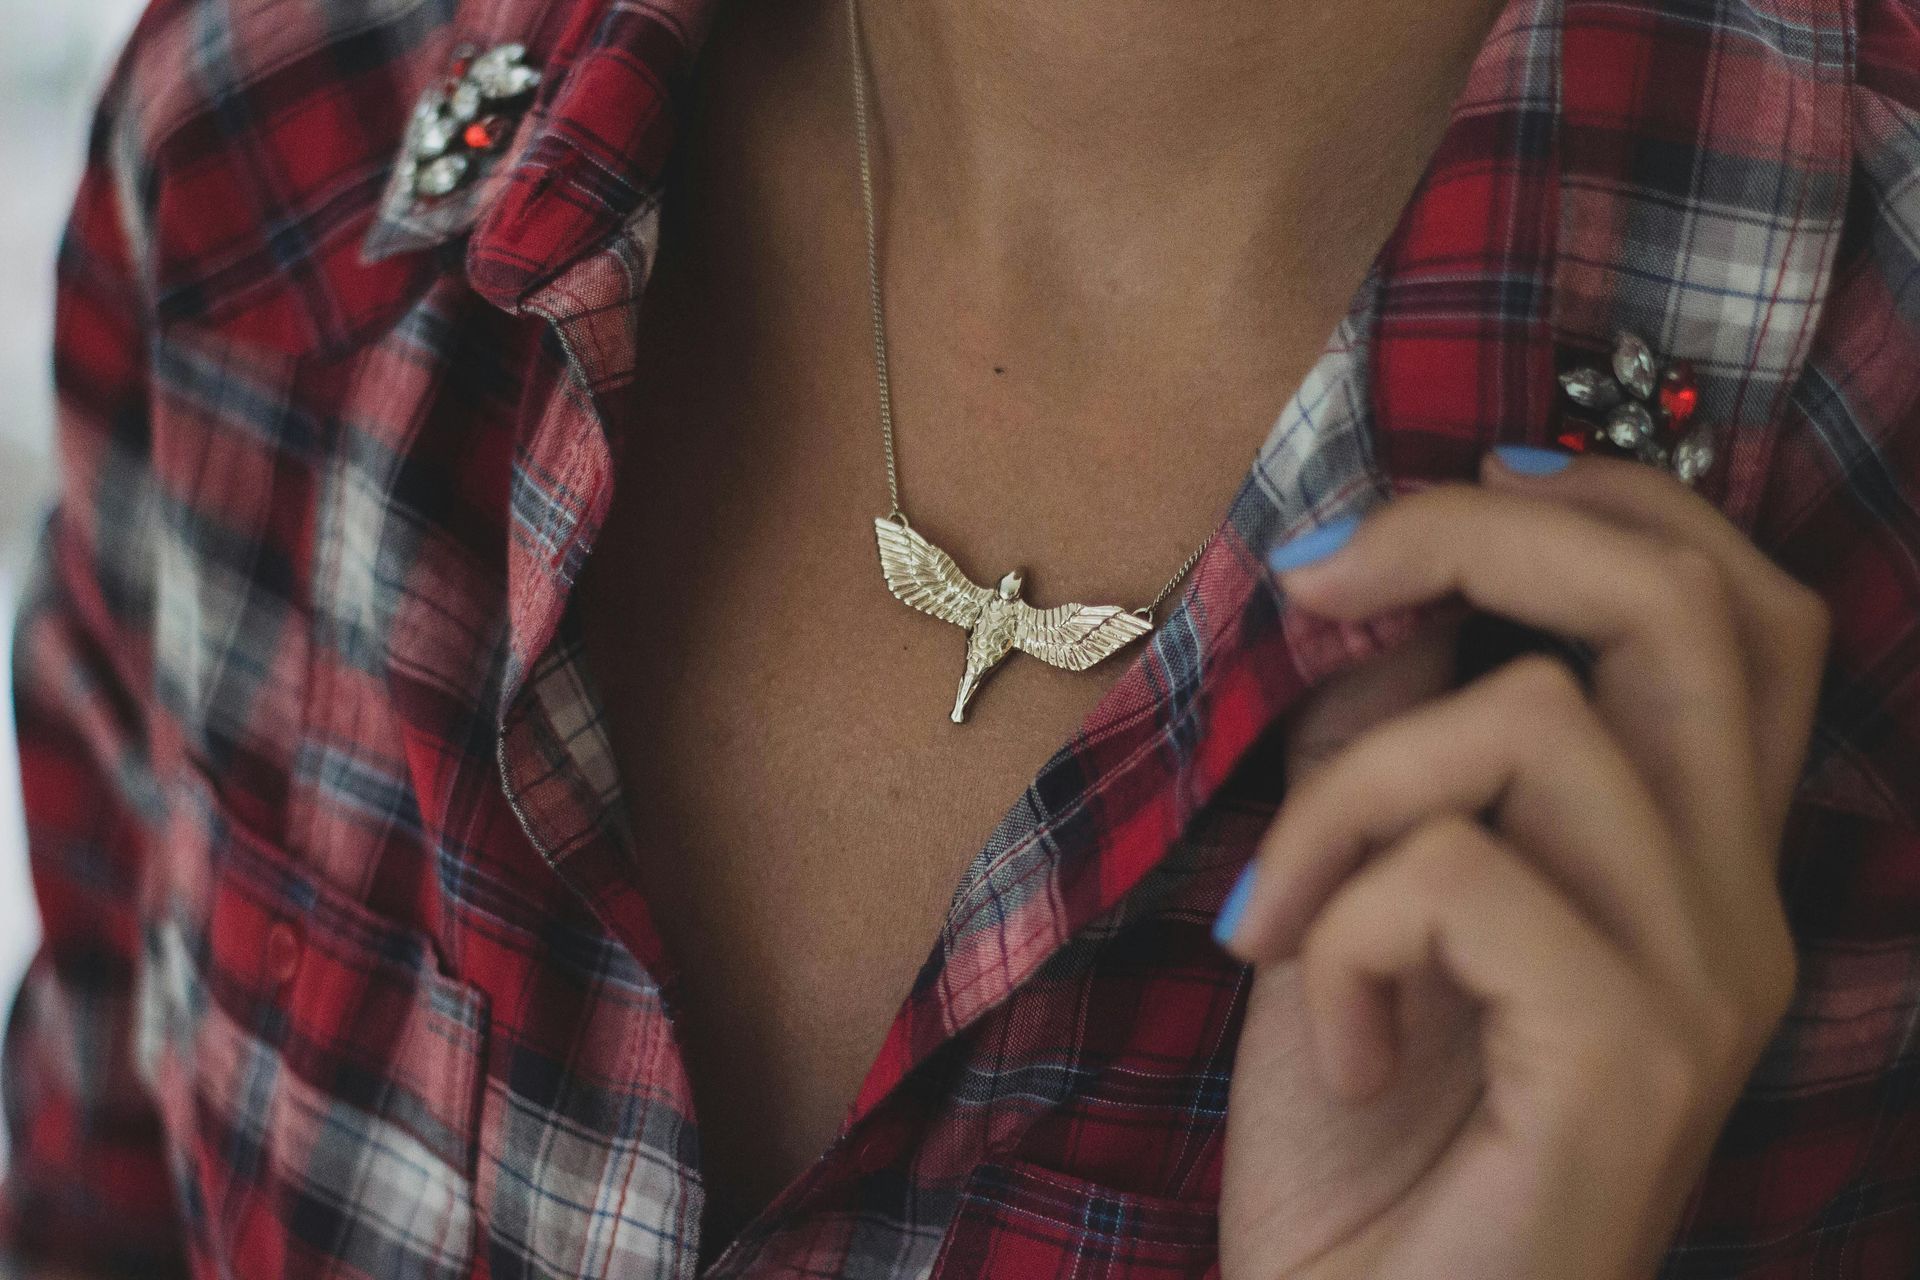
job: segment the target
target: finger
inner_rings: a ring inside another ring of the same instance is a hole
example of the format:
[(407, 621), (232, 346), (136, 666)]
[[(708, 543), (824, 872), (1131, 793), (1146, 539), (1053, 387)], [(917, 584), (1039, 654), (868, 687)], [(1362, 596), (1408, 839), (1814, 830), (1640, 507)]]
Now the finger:
[[(1436, 968), (1480, 1005), (1489, 1076), (1518, 1067), (1534, 1085), (1546, 1084), (1564, 1065), (1584, 1059), (1583, 1049), (1617, 1051), (1651, 999), (1646, 981), (1617, 949), (1539, 873), (1490, 832), (1464, 817), (1446, 816), (1419, 827), (1348, 883), (1315, 922), (1301, 951), (1301, 979), (1316, 1062), (1330, 1088), (1343, 1097), (1365, 1099), (1391, 1081), (1397, 1057), (1392, 993), (1401, 983)], [(1574, 1082), (1565, 1081), (1553, 1106), (1578, 1107), (1600, 1100), (1568, 1096)]]
[(1255, 852), (1255, 873), (1228, 949), (1254, 964), (1293, 955), (1312, 921), (1367, 855), (1442, 815), (1487, 813), (1488, 824), (1531, 856), (1622, 947), (1679, 982), (1698, 982), (1709, 967), (1688, 912), (1699, 896), (1671, 834), (1638, 772), (1588, 703), (1571, 671), (1554, 659), (1536, 656), (1519, 659), (1477, 682), (1374, 728), (1290, 792)]
[(1625, 459), (1582, 457), (1556, 472), (1522, 473), (1503, 465), (1497, 453), (1489, 451), (1482, 463), (1482, 481), (1491, 488), (1561, 500), (1644, 534), (1699, 550), (1717, 566), (1730, 592), (1741, 649), (1745, 655), (1760, 789), (1782, 817), (1797, 782), (1811, 728), (1831, 628), (1829, 608), (1820, 596), (1776, 565), (1711, 503), (1664, 471)]
[(1372, 727), (1448, 691), (1453, 685), (1460, 622), (1450, 619), (1427, 628), (1389, 650), (1361, 662), (1316, 685), (1289, 711), (1285, 726), (1285, 777), (1290, 787), (1331, 761), (1347, 744)]
[(1696, 550), (1668, 545), (1558, 502), (1449, 483), (1386, 504), (1360, 524), (1348, 545), (1318, 563), (1281, 573), (1282, 585), (1300, 606), (1335, 619), (1352, 620), (1457, 594), (1483, 610), (1584, 641), (1597, 652), (1592, 674), (1597, 706), (1691, 847), (1750, 857), (1758, 815), (1744, 668), (1725, 588), (1713, 563)]
[[(1518, 1156), (1537, 1175), (1573, 1173), (1599, 1190), (1630, 1189), (1632, 1199), (1590, 1216), (1593, 1230), (1567, 1253), (1595, 1262), (1597, 1275), (1645, 1274), (1609, 1251), (1640, 1248), (1618, 1225), (1646, 1215), (1647, 1204), (1680, 1204), (1739, 1086), (1688, 1025), (1685, 996), (1650, 984), (1514, 850), (1469, 820), (1451, 816), (1419, 829), (1351, 883), (1316, 924), (1302, 961), (1300, 985), (1316, 1067), (1335, 1096), (1366, 1104), (1402, 1070), (1390, 992), (1409, 993), (1430, 973), (1447, 980), (1476, 1004), (1483, 1092), (1463, 1137), (1447, 1154), (1452, 1171), (1470, 1179), (1501, 1178), (1524, 1212), (1538, 1178), (1506, 1179)], [(1472, 1158), (1491, 1144), (1503, 1149), (1492, 1161)], [(1539, 1265), (1524, 1265), (1515, 1274), (1546, 1274)]]

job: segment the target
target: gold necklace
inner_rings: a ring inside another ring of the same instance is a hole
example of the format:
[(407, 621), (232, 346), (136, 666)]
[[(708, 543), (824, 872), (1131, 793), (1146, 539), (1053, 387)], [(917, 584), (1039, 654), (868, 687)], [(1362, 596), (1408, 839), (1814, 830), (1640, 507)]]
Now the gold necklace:
[(880, 564), (890, 591), (905, 604), (957, 625), (968, 631), (966, 662), (949, 719), (958, 724), (982, 678), (1016, 648), (1064, 670), (1085, 670), (1153, 628), (1153, 611), (1188, 572), (1212, 540), (1211, 532), (1148, 605), (1128, 610), (1124, 606), (1068, 604), (1038, 610), (1019, 599), (1023, 576), (1018, 569), (1008, 572), (993, 589), (970, 581), (952, 558), (912, 527), (900, 503), (877, 246), (874, 188), (870, 155), (866, 77), (856, 0), (847, 0), (851, 71), (866, 238), (869, 296), (880, 416), (891, 510), (874, 520)]

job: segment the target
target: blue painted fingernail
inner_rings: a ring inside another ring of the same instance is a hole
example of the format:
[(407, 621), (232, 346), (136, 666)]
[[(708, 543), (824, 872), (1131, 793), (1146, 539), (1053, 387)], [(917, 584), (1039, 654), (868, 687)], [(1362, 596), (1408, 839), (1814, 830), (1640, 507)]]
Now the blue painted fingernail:
[(1256, 863), (1250, 860), (1244, 867), (1217, 915), (1212, 930), (1212, 936), (1218, 945), (1225, 946), (1232, 935), (1246, 906), (1251, 889)]
[(1573, 455), (1565, 451), (1521, 445), (1499, 445), (1491, 450), (1508, 470), (1524, 475), (1551, 475), (1563, 470), (1573, 461)]
[(1336, 519), (1297, 536), (1269, 552), (1267, 562), (1270, 569), (1281, 572), (1302, 567), (1328, 557), (1347, 543), (1360, 522), (1359, 515), (1348, 515)]

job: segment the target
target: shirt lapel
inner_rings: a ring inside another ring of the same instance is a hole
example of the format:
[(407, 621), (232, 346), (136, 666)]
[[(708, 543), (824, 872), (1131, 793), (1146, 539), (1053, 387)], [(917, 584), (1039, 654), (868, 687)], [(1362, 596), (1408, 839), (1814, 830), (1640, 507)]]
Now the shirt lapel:
[[(1700, 7), (1570, 0), (1566, 24), (1561, 239), (1554, 290), (1555, 331), (1563, 364), (1603, 354), (1621, 329), (1639, 333), (1664, 357), (1690, 359), (1698, 375), (1700, 417), (1716, 426), (1717, 461), (1696, 487), (1767, 554), (1783, 561), (1797, 553), (1780, 540), (1794, 525), (1762, 520), (1766, 502), (1805, 484), (1805, 471), (1784, 475), (1777, 459), (1784, 428), (1801, 417), (1796, 405), (1839, 254), (1852, 180), (1855, 7), (1850, 0), (1725, 0)], [(1885, 790), (1862, 776), (1846, 749), (1856, 714), (1832, 686), (1818, 715), (1800, 800), (1883, 816)]]
[(1752, 530), (1788, 395), (1799, 380), (1829, 286), (1847, 202), (1853, 150), (1848, 106), (1853, 76), (1853, 6), (1812, 0), (1724, 0), (1708, 4), (1569, 0), (1565, 33), (1561, 247), (1554, 286), (1556, 335), (1569, 351), (1604, 353), (1618, 330), (1636, 331), (1665, 357), (1691, 359), (1699, 377), (1701, 418), (1718, 426), (1719, 459), (1699, 487), (1741, 528)]
[[(496, 707), (498, 788), (537, 850), (656, 982), (669, 1010), (677, 1001), (679, 980), (636, 880), (632, 840), (604, 716), (565, 618), (571, 591), (612, 501), (621, 422), (608, 403), (632, 383), (637, 363), (637, 312), (658, 243), (660, 180), (672, 144), (674, 103), (705, 33), (712, 0), (621, 0), (545, 7), (525, 43), (543, 75), (542, 94), (504, 166), (490, 174), (460, 215), (472, 228), (464, 253), (467, 281), (480, 297), (502, 310), (543, 320), (561, 356), (526, 393), (512, 458), (510, 535), (506, 553), (506, 648)], [(564, 19), (549, 48), (540, 33)], [(439, 229), (451, 236), (459, 219)]]

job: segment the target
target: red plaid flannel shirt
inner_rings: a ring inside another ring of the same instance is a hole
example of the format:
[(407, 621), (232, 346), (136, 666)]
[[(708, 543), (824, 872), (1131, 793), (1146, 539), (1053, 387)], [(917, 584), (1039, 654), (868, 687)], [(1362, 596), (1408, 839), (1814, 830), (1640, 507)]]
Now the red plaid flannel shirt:
[[(18, 628), (15, 672), (33, 872), (46, 935), (7, 1026), (4, 1087), (14, 1149), (0, 1234), (14, 1266), (149, 1277), (692, 1277), (698, 1269), (699, 1138), (671, 1015), (680, 985), (628, 870), (632, 838), (568, 601), (609, 505), (635, 359), (634, 304), (653, 260), (664, 162), (710, 0), (153, 0), (105, 90), (60, 266), (57, 360), (64, 483)], [(1631, 328), (1699, 369), (1701, 418), (1721, 424), (1721, 455), (1701, 491), (1836, 610), (1837, 640), (1782, 871), (1805, 973), (1798, 998), (1731, 1118), (1668, 1258), (1669, 1277), (1908, 1277), (1920, 1263), (1920, 6), (1915, 0), (1508, 0), (1416, 191), (1314, 371), (1284, 404), (1183, 594), (1110, 693), (1018, 798), (954, 890), (950, 912), (832, 1144), (705, 1270), (705, 1275), (1197, 1277), (1213, 1270), (1225, 1100), (1250, 973), (1211, 944), (1207, 926), (1276, 804), (1272, 725), (1307, 687), (1405, 634), (1407, 618), (1341, 629), (1287, 611), (1261, 552), (1311, 524), (1471, 468), (1490, 443), (1553, 439), (1557, 371)], [(413, 200), (395, 168), (411, 109), (462, 46), (516, 41), (545, 75), (535, 102), (484, 176), (438, 201)]]

